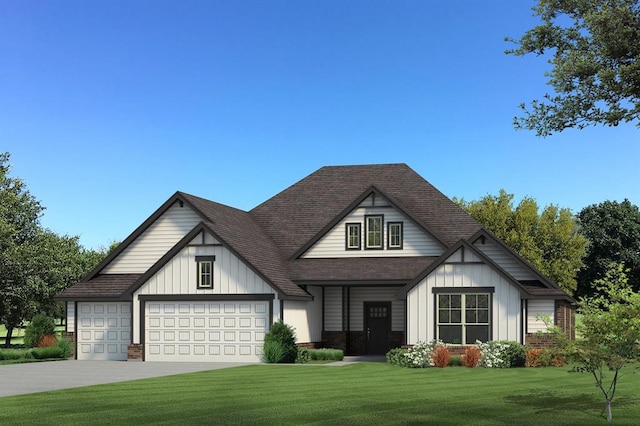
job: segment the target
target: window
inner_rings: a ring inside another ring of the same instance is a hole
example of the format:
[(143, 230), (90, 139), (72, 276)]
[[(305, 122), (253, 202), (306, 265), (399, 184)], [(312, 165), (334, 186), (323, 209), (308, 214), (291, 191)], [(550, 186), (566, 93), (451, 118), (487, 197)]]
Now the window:
[(490, 294), (484, 293), (474, 293), (448, 294), (440, 293), (436, 295), (437, 329), (437, 338), (447, 343), (454, 344), (473, 344), (478, 340), (484, 342), (490, 340)]
[(383, 215), (371, 215), (369, 216), (365, 216), (365, 248), (370, 249), (383, 249), (383, 230), (382, 226), (383, 222)]
[(403, 222), (388, 222), (387, 241), (388, 241), (387, 248), (390, 249), (403, 249)]
[(213, 263), (215, 260), (215, 256), (196, 256), (197, 272), (197, 288), (204, 289), (213, 288)]
[(360, 223), (346, 223), (346, 250), (361, 250), (361, 239), (360, 235), (361, 225)]

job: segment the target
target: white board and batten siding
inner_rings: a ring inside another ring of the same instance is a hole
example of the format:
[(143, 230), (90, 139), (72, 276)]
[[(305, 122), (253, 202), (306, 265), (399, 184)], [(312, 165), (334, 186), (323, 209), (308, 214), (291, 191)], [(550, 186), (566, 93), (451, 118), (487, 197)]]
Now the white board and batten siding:
[(104, 274), (119, 274), (144, 273), (202, 220), (199, 215), (186, 205), (181, 208), (179, 203), (174, 203), (133, 242), (100, 272)]
[[(352, 257), (395, 257), (418, 256), (440, 256), (445, 250), (441, 244), (401, 212), (389, 205), (386, 201), (376, 197), (376, 206), (371, 206), (371, 200), (367, 199), (344, 218), (334, 227), (330, 230), (306, 252), (300, 257), (304, 258), (329, 258)], [(383, 250), (364, 250), (365, 215), (383, 215)], [(403, 249), (387, 249), (387, 222), (403, 222)], [(361, 250), (346, 250), (346, 223), (361, 223)]]
[(283, 322), (291, 326), (295, 329), (297, 343), (310, 343), (322, 341), (322, 288), (315, 286), (309, 286), (305, 289), (313, 296), (313, 301), (300, 301), (284, 300), (284, 314)]
[(77, 302), (77, 360), (127, 360), (127, 348), (131, 341), (131, 302)]
[(429, 341), (435, 339), (435, 299), (432, 289), (438, 287), (451, 288), (454, 292), (456, 287), (494, 287), (492, 302), (492, 340), (506, 340), (521, 341), (521, 298), (519, 290), (515, 287), (504, 277), (488, 265), (479, 263), (465, 264), (460, 263), (452, 264), (445, 263), (435, 270), (408, 292), (407, 297), (407, 307), (409, 314), (407, 320), (407, 344), (414, 344), (418, 341)]
[(547, 326), (541, 318), (548, 317), (551, 325), (555, 323), (555, 300), (527, 300), (527, 333), (546, 332)]
[[(157, 271), (134, 294), (134, 310), (133, 339), (136, 344), (144, 340), (145, 360), (150, 361), (259, 362), (264, 336), (268, 331), (272, 321), (279, 321), (280, 301), (275, 290), (236, 255), (218, 242), (210, 234), (197, 237)], [(197, 289), (197, 256), (216, 256), (213, 265), (213, 288)], [(140, 336), (140, 318), (144, 318), (144, 336)], [(154, 296), (162, 296), (161, 300), (154, 299)], [(145, 311), (140, 311), (142, 305)]]

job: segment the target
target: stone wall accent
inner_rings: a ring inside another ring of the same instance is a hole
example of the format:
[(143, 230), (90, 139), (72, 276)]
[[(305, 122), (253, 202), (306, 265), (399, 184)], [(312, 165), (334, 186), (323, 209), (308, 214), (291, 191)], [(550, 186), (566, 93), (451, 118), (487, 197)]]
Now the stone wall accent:
[(537, 333), (533, 334), (531, 333), (527, 333), (525, 339), (525, 344), (530, 347), (536, 349), (548, 348), (554, 346), (555, 340), (551, 333)]
[(321, 342), (308, 342), (306, 343), (298, 343), (296, 344), (298, 347), (310, 349), (316, 349), (321, 348), (323, 347)]
[(144, 359), (144, 346), (141, 344), (129, 344), (127, 348), (127, 357), (128, 361), (143, 361)]
[(326, 348), (341, 349), (346, 355), (347, 351), (347, 333), (343, 331), (323, 331), (322, 336), (323, 341), (321, 345)]
[(565, 332), (570, 340), (575, 340), (575, 307), (566, 301), (558, 300), (556, 303), (555, 316), (556, 314), (556, 325), (564, 332)]
[(63, 332), (62, 334), (62, 338), (70, 340), (72, 342), (71, 349), (71, 353), (70, 358), (76, 358), (77, 348), (77, 343), (76, 339), (75, 334), (74, 332)]

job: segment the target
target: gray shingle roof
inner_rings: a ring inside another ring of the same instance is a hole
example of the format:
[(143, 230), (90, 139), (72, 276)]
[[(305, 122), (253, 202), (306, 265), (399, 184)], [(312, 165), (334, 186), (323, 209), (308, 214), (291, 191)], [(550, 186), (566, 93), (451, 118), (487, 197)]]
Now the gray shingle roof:
[(293, 280), (300, 283), (309, 282), (334, 281), (402, 282), (407, 283), (439, 258), (435, 257), (390, 257), (388, 258), (348, 258), (318, 259), (299, 259), (290, 262), (289, 267), (290, 275)]
[(119, 299), (123, 297), (127, 291), (143, 274), (105, 274), (98, 275), (88, 281), (78, 283), (55, 296), (57, 300), (72, 300), (95, 299)]

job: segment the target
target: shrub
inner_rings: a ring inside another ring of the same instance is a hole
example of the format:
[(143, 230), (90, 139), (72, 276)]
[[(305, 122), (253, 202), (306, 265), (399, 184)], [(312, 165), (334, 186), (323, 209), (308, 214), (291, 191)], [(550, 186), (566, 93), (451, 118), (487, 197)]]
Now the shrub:
[(395, 348), (387, 352), (386, 357), (388, 363), (405, 367), (409, 367), (409, 361), (407, 355), (409, 349)]
[(296, 358), (295, 363), (302, 364), (306, 363), (308, 362), (310, 358), (309, 351), (307, 348), (302, 347), (298, 347), (297, 350), (297, 354)]
[(443, 368), (448, 366), (450, 359), (450, 353), (449, 349), (445, 346), (437, 346), (434, 350), (432, 357), (434, 366), (436, 367)]
[(38, 343), (38, 347), (42, 348), (44, 347), (48, 347), (56, 345), (57, 341), (57, 337), (53, 334), (44, 334), (40, 339)]
[(462, 356), (462, 364), (466, 367), (477, 367), (480, 363), (481, 358), (482, 354), (479, 348), (474, 346), (475, 347), (469, 347), (465, 348), (464, 354)]
[(309, 355), (311, 360), (330, 360), (339, 361), (343, 359), (344, 355), (343, 351), (339, 349), (324, 348), (322, 349), (315, 349), (309, 350)]
[[(280, 321), (275, 323), (271, 326), (270, 331), (265, 335), (264, 344), (271, 342), (277, 342), (281, 345), (284, 352), (282, 358), (279, 362), (286, 363), (294, 363), (296, 359), (298, 351), (295, 342), (295, 332), (292, 327)], [(264, 345), (263, 347), (263, 353), (264, 351)]]
[(286, 349), (282, 343), (278, 341), (273, 340), (265, 341), (263, 344), (262, 352), (260, 356), (261, 360), (266, 363), (282, 363), (286, 353)]
[(12, 360), (25, 359), (29, 359), (33, 358), (32, 353), (31, 355), (31, 350), (25, 349), (6, 349), (4, 350), (0, 350), (0, 360)]
[(540, 365), (540, 356), (543, 350), (539, 349), (527, 349), (525, 350), (526, 358), (525, 367), (539, 367)]
[(73, 346), (72, 342), (68, 339), (64, 338), (57, 340), (56, 346), (60, 348), (62, 352), (62, 358), (68, 358), (71, 356), (72, 352)]
[(44, 334), (55, 334), (55, 324), (53, 319), (43, 314), (39, 314), (34, 316), (31, 321), (25, 329), (24, 342), (25, 346), (30, 347), (37, 347)]
[(404, 354), (408, 361), (407, 366), (414, 368), (422, 368), (435, 366), (434, 365), (433, 355), (437, 347), (445, 346), (443, 342), (439, 340), (433, 340), (429, 342), (419, 341)]
[(58, 346), (51, 346), (47, 347), (35, 348), (30, 351), (34, 359), (46, 359), (59, 358), (63, 358), (63, 353), (62, 349)]
[(493, 341), (485, 343), (477, 342), (478, 347), (481, 352), (480, 366), (487, 368), (507, 368), (519, 366), (524, 366), (525, 362), (525, 350), (524, 346), (516, 342), (508, 341)]
[(449, 366), (453, 367), (456, 366), (463, 366), (463, 364), (462, 357), (459, 355), (452, 355), (450, 358), (449, 362)]

